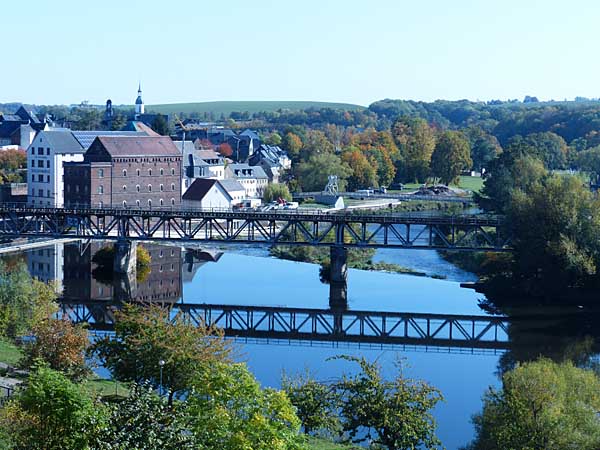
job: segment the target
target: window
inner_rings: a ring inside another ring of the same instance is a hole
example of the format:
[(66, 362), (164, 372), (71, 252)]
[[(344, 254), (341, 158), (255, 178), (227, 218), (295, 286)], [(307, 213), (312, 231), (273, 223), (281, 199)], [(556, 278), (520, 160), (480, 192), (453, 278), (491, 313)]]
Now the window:
[(148, 169), (148, 175), (151, 176), (152, 176), (152, 169)]
[(50, 160), (47, 160), (46, 163), (46, 168), (50, 168)]
[(39, 147), (38, 150), (38, 155), (43, 155), (44, 153), (44, 149), (43, 147)]
[(148, 199), (148, 206), (151, 207), (152, 205), (152, 200), (150, 199)]
[(49, 199), (50, 195), (51, 197), (50, 190), (47, 190), (47, 196)]
[(136, 200), (136, 206), (139, 207), (140, 207), (140, 200)]
[(44, 180), (44, 176), (41, 174), (39, 174), (38, 177), (38, 182), (43, 182)]
[(79, 193), (79, 185), (75, 185), (75, 192), (78, 193)]
[(70, 191), (70, 186), (68, 183), (66, 186), (66, 192), (69, 193)]
[(174, 191), (175, 191), (175, 185), (173, 182), (171, 185), (171, 190)]
[(136, 185), (136, 191), (139, 192), (140, 192), (140, 186), (138, 185)]
[(104, 170), (102, 169), (98, 169), (98, 178), (103, 178), (104, 174)]
[(32, 155), (35, 154), (35, 147), (31, 147), (31, 153)]
[(38, 160), (38, 164), (36, 165), (40, 168), (43, 168), (44, 166), (44, 161), (42, 160)]
[(125, 201), (123, 201), (123, 207), (127, 207), (127, 202)]
[(98, 206), (100, 208), (104, 207), (103, 206), (103, 202), (101, 201), (99, 201)]
[(38, 191), (38, 195), (39, 197), (43, 197), (43, 189), (39, 189)]
[(148, 188), (148, 192), (151, 192), (152, 190), (152, 186), (150, 183), (147, 188)]
[(32, 177), (32, 182), (36, 181), (35, 180), (35, 176), (33, 173), (32, 175), (31, 179)]
[(162, 167), (160, 170), (160, 174), (161, 176), (164, 175), (164, 170)]
[(175, 205), (175, 199), (172, 198), (171, 201), (171, 205)]
[(125, 169), (123, 169), (123, 177), (127, 177), (127, 170)]
[(160, 192), (163, 192), (164, 191), (164, 187), (163, 184), (160, 184), (159, 188)]
[(50, 148), (46, 148), (46, 155), (50, 155)]
[(164, 202), (162, 198), (161, 198), (159, 202), (160, 202), (160, 206), (163, 206)]
[[(50, 181), (50, 177), (51, 176), (47, 175), (47, 180), (48, 184)], [(63, 180), (64, 182), (64, 177)]]
[(138, 168), (136, 171), (137, 176), (139, 177), (140, 175), (140, 171)]
[(98, 188), (98, 194), (103, 194), (104, 192), (103, 185), (99, 185)]
[(173, 167), (171, 170), (171, 175), (175, 175), (175, 170)]

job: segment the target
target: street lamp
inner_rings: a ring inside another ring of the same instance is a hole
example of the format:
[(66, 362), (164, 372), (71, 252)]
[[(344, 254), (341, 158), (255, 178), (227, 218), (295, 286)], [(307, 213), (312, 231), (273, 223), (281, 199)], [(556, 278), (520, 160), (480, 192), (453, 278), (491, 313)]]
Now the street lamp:
[(158, 363), (160, 370), (160, 385), (159, 383), (160, 394), (162, 397), (163, 393), (163, 368), (165, 364), (165, 361), (162, 359), (158, 361)]

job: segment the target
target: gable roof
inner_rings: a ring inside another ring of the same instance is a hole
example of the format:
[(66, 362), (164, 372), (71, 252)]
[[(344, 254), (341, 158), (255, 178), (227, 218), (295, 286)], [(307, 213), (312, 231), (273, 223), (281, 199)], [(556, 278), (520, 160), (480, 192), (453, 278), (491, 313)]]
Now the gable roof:
[(100, 144), (112, 157), (153, 156), (169, 156), (182, 157), (181, 153), (169, 137), (139, 136), (98, 136), (94, 142)]
[(200, 178), (194, 179), (194, 181), (182, 196), (182, 200), (186, 200), (201, 201), (208, 193), (212, 187), (216, 185), (222, 187), (225, 194), (230, 202), (232, 198), (227, 189), (220, 185), (219, 181), (214, 179)]
[(220, 183), (225, 190), (229, 193), (237, 192), (241, 192), (245, 193), (245, 188), (237, 181), (233, 179), (225, 179), (223, 180), (219, 180)]
[(71, 131), (74, 136), (85, 149), (89, 148), (97, 136), (102, 136), (109, 136), (107, 137), (116, 136), (147, 136), (147, 134), (143, 132), (127, 131)]
[[(251, 166), (245, 163), (240, 163), (238, 164), (229, 164), (226, 168), (230, 171), (231, 175), (237, 178), (252, 178), (263, 179), (268, 178), (262, 167), (258, 166)], [(243, 171), (247, 172), (244, 175)], [(236, 170), (238, 172), (236, 175)]]
[(41, 131), (36, 139), (39, 137), (42, 145), (49, 144), (53, 149), (55, 154), (76, 153), (84, 153), (86, 150), (74, 136), (72, 131), (67, 129), (48, 129), (50, 130)]

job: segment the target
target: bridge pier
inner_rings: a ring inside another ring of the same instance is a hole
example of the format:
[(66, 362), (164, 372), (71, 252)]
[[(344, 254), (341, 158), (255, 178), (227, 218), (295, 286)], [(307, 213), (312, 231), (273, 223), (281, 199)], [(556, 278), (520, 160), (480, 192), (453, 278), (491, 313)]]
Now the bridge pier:
[(121, 239), (116, 242), (115, 247), (114, 262), (114, 272), (122, 274), (126, 274), (135, 273), (137, 260), (137, 244), (138, 243)]
[(330, 290), (329, 305), (331, 309), (340, 309), (344, 310), (348, 308), (347, 297), (347, 248), (340, 246), (330, 246)]

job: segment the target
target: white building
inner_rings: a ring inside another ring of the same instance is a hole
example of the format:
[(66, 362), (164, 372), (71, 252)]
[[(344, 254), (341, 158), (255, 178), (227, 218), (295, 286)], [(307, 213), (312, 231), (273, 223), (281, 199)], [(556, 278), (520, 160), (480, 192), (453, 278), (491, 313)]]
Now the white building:
[(226, 178), (236, 180), (244, 187), (246, 194), (246, 198), (261, 198), (268, 183), (268, 177), (263, 169), (259, 166), (251, 166), (247, 164), (229, 164), (225, 171)]
[[(187, 208), (218, 209), (228, 209), (243, 200), (244, 190), (240, 185), (236, 186), (232, 185), (231, 180), (225, 180), (225, 183), (215, 179), (197, 178), (193, 182), (182, 196), (182, 207)], [(230, 187), (230, 191), (225, 187)]]

